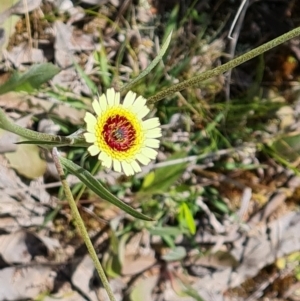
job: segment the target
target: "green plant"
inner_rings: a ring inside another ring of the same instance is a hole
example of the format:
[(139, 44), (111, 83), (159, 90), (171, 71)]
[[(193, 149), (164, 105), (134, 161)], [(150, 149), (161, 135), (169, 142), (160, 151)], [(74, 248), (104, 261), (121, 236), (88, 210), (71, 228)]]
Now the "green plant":
[[(110, 193), (100, 182), (95, 179), (90, 172), (74, 163), (70, 159), (62, 158), (57, 150), (57, 147), (87, 147), (91, 145), (85, 141), (83, 134), (85, 131), (80, 129), (73, 134), (66, 136), (61, 136), (45, 134), (40, 133), (23, 128), (11, 122), (6, 116), (2, 109), (0, 112), (0, 127), (5, 130), (12, 132), (29, 140), (21, 143), (34, 144), (51, 150), (65, 193), (70, 205), (73, 217), (89, 251), (104, 286), (109, 296), (110, 300), (115, 300), (107, 280), (103, 269), (97, 257), (79, 213), (71, 191), (65, 179), (64, 169), (78, 177), (82, 183), (99, 196), (117, 206), (129, 214), (142, 220), (151, 221), (152, 219), (129, 206)], [(188, 79), (164, 89), (154, 95), (149, 97), (147, 103), (152, 105), (165, 98), (183, 90), (201, 84), (201, 82), (210, 78), (221, 74), (256, 56), (260, 55), (266, 51), (300, 34), (300, 27), (293, 30), (243, 55), (234, 59), (227, 63), (214, 69), (195, 75)], [(184, 232), (195, 233), (195, 226), (194, 215), (197, 211), (197, 207), (193, 204), (193, 197), (190, 201), (190, 196), (186, 197), (176, 191), (175, 195), (169, 194), (173, 203), (175, 216), (179, 222), (181, 229), (175, 228), (160, 228), (158, 227), (151, 229), (152, 234), (156, 234), (160, 233), (169, 244), (173, 244), (173, 240), (169, 237)], [(31, 92), (58, 72), (58, 69), (48, 64), (33, 67), (27, 72), (21, 75), (16, 74), (5, 84), (0, 89), (0, 95), (12, 90)], [(149, 174), (143, 183), (140, 195), (161, 194), (177, 180), (184, 170), (185, 163), (184, 160), (178, 164), (173, 165), (168, 171), (168, 181), (161, 181), (162, 175), (162, 169)], [(148, 67), (147, 69), (125, 86), (121, 87), (120, 92), (123, 94), (130, 90), (148, 74), (152, 71), (162, 58), (167, 49), (171, 38), (171, 34), (169, 34), (159, 54)], [(226, 211), (226, 207), (222, 205), (222, 202), (216, 197), (215, 205), (220, 210)], [(216, 139), (223, 139), (224, 143), (226, 140), (217, 130), (213, 132), (218, 135)], [(215, 128), (217, 122), (213, 122), (208, 125), (208, 129)], [(109, 78), (104, 78), (107, 87), (110, 83)], [(50, 72), (45, 72), (46, 69), (52, 71)], [(123, 135), (119, 131), (117, 135)], [(99, 62), (103, 68), (103, 63)], [(108, 70), (108, 66), (104, 67)]]

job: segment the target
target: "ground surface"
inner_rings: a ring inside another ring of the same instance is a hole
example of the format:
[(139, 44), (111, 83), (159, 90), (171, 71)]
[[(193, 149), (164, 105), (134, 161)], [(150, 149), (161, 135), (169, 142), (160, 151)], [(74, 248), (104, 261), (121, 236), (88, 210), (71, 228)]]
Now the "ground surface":
[[(162, 123), (163, 137), (157, 160), (133, 177), (126, 177), (105, 169), (97, 170), (95, 176), (118, 198), (154, 218), (156, 222), (146, 222), (134, 219), (87, 189), (81, 194), (82, 186), (76, 177), (69, 175), (68, 180), (87, 228), (108, 276), (117, 300), (171, 300), (299, 300), (300, 296), (299, 167), (299, 67), (300, 53), (298, 37), (224, 75), (204, 81), (198, 86), (175, 94), (151, 106), (151, 115), (159, 117)], [(148, 98), (164, 88), (217, 66), (298, 26), (300, 22), (300, 4), (296, 1), (248, 1), (232, 33), (233, 39), (226, 37), (240, 5), (239, 1), (107, 1), (86, 0), (79, 2), (26, 0), (27, 10), (22, 5), (12, 6), (11, 0), (0, 3), (0, 43), (1, 47), (0, 84), (4, 85), (14, 72), (26, 72), (32, 65), (51, 62), (62, 70), (37, 90), (27, 86), (13, 86), (8, 93), (0, 95), (0, 106), (17, 124), (40, 132), (67, 135), (84, 126), (83, 117), (86, 110), (90, 110), (92, 97), (110, 87), (118, 89), (141, 73), (154, 59), (167, 35), (173, 30), (170, 46), (162, 61), (132, 90)], [(21, 138), (0, 130), (0, 300), (109, 300), (94, 271), (93, 265), (76, 230), (50, 155), (34, 145), (14, 144)], [(88, 156), (85, 148), (64, 148), (60, 152), (89, 171), (96, 165), (96, 159)]]

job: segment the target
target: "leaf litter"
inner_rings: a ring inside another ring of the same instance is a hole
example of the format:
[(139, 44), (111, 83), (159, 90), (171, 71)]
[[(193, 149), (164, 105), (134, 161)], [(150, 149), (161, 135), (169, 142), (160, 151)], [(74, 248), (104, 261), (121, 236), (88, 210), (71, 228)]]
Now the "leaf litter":
[[(163, 189), (165, 193), (182, 176), (204, 187), (210, 185), (217, 187), (225, 183), (228, 187), (219, 189), (232, 201), (231, 209), (242, 208), (237, 220), (227, 215), (220, 221), (207, 205), (207, 199), (203, 196), (196, 201), (203, 213), (193, 240), (198, 244), (201, 252), (191, 249), (188, 239), (182, 235), (177, 236), (175, 244), (187, 256), (177, 258), (170, 251), (177, 250), (164, 244), (165, 237), (150, 235), (149, 227), (144, 227), (142, 237), (140, 232), (113, 247), (114, 255), (106, 247), (111, 244), (108, 232), (95, 244), (103, 261), (115, 276), (110, 282), (118, 300), (123, 300), (125, 295), (132, 301), (141, 300), (231, 300), (227, 297), (228, 291), (260, 273), (263, 268), (274, 263), (277, 259), (300, 249), (299, 213), (289, 208), (286, 202), (296, 197), (300, 180), (276, 163), (270, 163), (269, 169), (257, 168), (258, 175), (250, 172), (229, 172), (224, 176), (199, 171), (199, 166), (192, 161), (176, 177)], [(106, 296), (96, 279), (92, 262), (87, 255), (76, 255), (82, 243), (74, 234), (72, 226), (67, 224), (69, 217), (69, 210), (63, 204), (60, 217), (45, 224), (45, 216), (58, 205), (58, 201), (45, 188), (44, 168), (35, 174), (24, 173), (22, 164), (17, 165), (11, 155), (16, 151), (16, 136), (2, 133), (0, 148), (5, 157), (1, 157), (0, 170), (0, 254), (1, 258), (0, 279), (0, 300), (34, 299), (44, 294), (43, 300), (105, 300)], [(128, 64), (120, 65), (122, 79), (128, 80), (131, 73), (137, 74), (149, 64), (153, 49), (152, 38), (140, 36), (141, 31), (135, 29), (125, 34), (116, 27), (122, 25), (122, 11), (128, 9), (128, 4), (115, 1), (82, 1), (94, 5), (101, 5), (99, 11), (105, 18), (96, 18), (88, 23), (89, 17), (79, 4), (75, 6), (69, 1), (44, 1), (40, 9), (40, 1), (28, 0), (28, 10), (40, 12), (31, 14), (32, 21), (40, 24), (33, 31), (43, 30), (42, 49), (32, 48), (28, 43), (24, 23), (19, 23), (22, 30), (15, 35), (15, 42), (7, 47), (2, 41), (2, 55), (1, 70), (7, 70), (11, 67), (24, 71), (28, 64), (52, 60), (63, 69), (51, 82), (54, 91), (57, 84), (67, 91), (73, 91), (73, 100), (80, 99), (83, 104), (81, 108), (75, 108), (62, 99), (44, 92), (31, 96), (13, 93), (0, 96), (0, 105), (17, 121), (21, 115), (27, 114), (55, 116), (74, 125), (81, 125), (84, 111), (90, 103), (81, 96), (91, 96), (87, 83), (79, 75), (74, 66), (75, 61), (89, 77), (96, 79), (96, 85), (100, 88), (101, 80), (110, 84), (111, 79), (103, 62), (97, 60), (95, 53), (101, 50), (104, 44), (108, 61), (115, 60), (124, 39), (128, 38), (137, 54), (137, 64), (133, 55), (125, 54)], [(217, 61), (225, 46), (222, 39), (215, 39), (202, 55), (196, 54), (192, 59), (191, 74), (208, 69)], [(144, 3), (137, 8), (137, 22), (151, 22), (153, 17), (150, 12), (157, 14), (168, 7), (165, 1), (156, 6)], [(166, 140), (174, 144), (180, 142), (185, 143), (190, 140), (190, 131), (184, 131), (189, 121), (185, 120), (171, 129)], [(280, 120), (279, 130), (284, 131), (295, 125), (294, 107), (286, 106), (279, 109), (277, 115)], [(42, 21), (41, 12), (49, 13), (54, 7), (62, 17), (67, 10), (70, 14), (66, 20), (57, 19), (53, 23)], [(223, 78), (210, 80), (210, 89), (197, 90), (199, 98), (222, 89)], [(259, 163), (255, 152), (240, 151), (238, 155), (241, 162)], [(229, 153), (209, 157), (201, 169), (209, 169), (222, 157), (230, 162)], [(112, 222), (120, 212), (102, 206), (100, 215)], [(180, 48), (170, 50), (169, 58), (184, 58), (184, 52)], [(3, 12), (7, 20), (14, 14), (24, 13), (15, 6)], [(15, 26), (4, 27), (2, 36), (8, 38)], [(110, 25), (109, 18), (113, 16), (114, 8), (118, 11), (115, 25)], [(286, 67), (284, 74), (285, 78), (290, 77), (294, 69)], [(118, 184), (114, 176), (102, 175), (108, 178), (112, 185)], [(35, 159), (42, 160), (36, 149), (29, 152), (35, 154)], [(101, 22), (97, 25), (103, 32), (101, 37), (93, 22)], [(189, 123), (196, 127), (200, 120), (196, 118)], [(126, 216), (117, 219), (121, 225), (125, 224)], [(31, 162), (31, 166), (51, 163), (45, 161), (38, 163)], [(78, 25), (81, 21), (87, 23), (84, 29)], [(280, 75), (276, 74), (276, 83), (281, 83)], [(99, 232), (99, 225), (96, 221), (95, 232)], [(195, 107), (207, 105), (200, 101)], [(168, 70), (170, 65), (165, 65), (167, 77)], [(182, 94), (180, 100), (184, 103), (185, 99)], [(119, 259), (121, 266), (114, 265)], [(95, 75), (101, 73), (100, 81)], [(160, 154), (161, 158), (165, 158), (166, 154)]]

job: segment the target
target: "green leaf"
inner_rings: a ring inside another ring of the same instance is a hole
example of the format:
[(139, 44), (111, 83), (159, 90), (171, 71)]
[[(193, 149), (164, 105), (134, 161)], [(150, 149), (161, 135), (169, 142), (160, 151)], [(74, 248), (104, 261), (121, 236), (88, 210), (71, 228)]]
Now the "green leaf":
[(108, 252), (109, 253), (105, 253), (103, 257), (103, 265), (105, 269), (105, 271), (110, 277), (115, 278), (119, 276), (120, 276), (121, 271), (121, 267), (122, 268), (117, 254), (112, 253)]
[(186, 203), (182, 203), (181, 208), (183, 212), (184, 219), (189, 230), (191, 234), (195, 234), (196, 230), (196, 226), (195, 221), (193, 217), (192, 213), (190, 209)]
[(147, 68), (142, 71), (138, 76), (129, 83), (121, 88), (120, 90), (122, 93), (126, 93), (127, 92), (139, 81), (148, 74), (149, 74), (152, 69), (161, 61), (170, 43), (172, 35), (172, 30), (167, 37), (158, 54), (154, 59), (147, 67)]
[(143, 181), (142, 187), (145, 189), (148, 187), (150, 187), (155, 179), (155, 174), (152, 170), (152, 172), (149, 172), (145, 177)]
[[(140, 195), (149, 194), (162, 193), (168, 190), (173, 183), (180, 178), (186, 167), (186, 163), (178, 163), (180, 164), (175, 164), (171, 166), (167, 166), (160, 168), (156, 170), (147, 177), (145, 179), (142, 185), (142, 189), (137, 193)], [(170, 160), (181, 158), (186, 156), (186, 153), (180, 152), (182, 153), (177, 153), (168, 158)]]
[(101, 47), (99, 53), (100, 51), (100, 67), (101, 73), (100, 73), (103, 83), (105, 87), (109, 87), (111, 82), (111, 78), (109, 76), (110, 72), (109, 71), (108, 65), (109, 59), (107, 58), (107, 54), (104, 47)]
[(74, 61), (74, 64), (75, 68), (79, 75), (84, 81), (90, 90), (93, 95), (97, 95), (98, 91), (97, 87), (94, 83), (86, 74), (82, 68)]
[(182, 292), (188, 296), (192, 297), (195, 301), (205, 301), (193, 287), (187, 284), (185, 284), (186, 288), (186, 289)]
[(230, 211), (226, 203), (220, 199), (215, 199), (211, 200), (211, 202), (212, 205), (223, 213), (225, 213), (225, 214), (230, 212)]
[(31, 92), (38, 88), (43, 84), (55, 76), (60, 70), (59, 68), (50, 63), (46, 63), (44, 64), (39, 64), (32, 66), (29, 70), (22, 74), (15, 72), (13, 74), (7, 82), (0, 86), (0, 95), (12, 91), (20, 91)]
[(167, 253), (162, 256), (162, 260), (163, 259), (167, 261), (175, 261), (183, 259), (187, 254), (185, 248), (181, 246), (179, 246), (172, 249)]
[(282, 136), (276, 140), (270, 145), (274, 151), (275, 151), (281, 156), (285, 159), (290, 162), (292, 162), (298, 159), (300, 154), (300, 133), (298, 132), (293, 132), (295, 133), (290, 133)]
[(98, 181), (88, 171), (69, 160), (60, 156), (60, 163), (64, 166), (66, 170), (74, 175), (79, 179), (89, 188), (100, 197), (118, 207), (124, 211), (132, 216), (143, 220), (152, 221), (153, 219), (137, 211), (130, 206), (120, 200), (112, 194)]
[(155, 235), (161, 236), (168, 235), (173, 236), (177, 236), (183, 233), (183, 230), (182, 230), (177, 227), (173, 227), (169, 226), (170, 227), (156, 227), (149, 229), (150, 234)]
[(49, 145), (55, 147), (56, 147), (63, 145), (59, 143), (54, 141), (53, 142), (51, 141), (35, 140), (37, 141), (33, 140), (28, 140), (24, 141), (17, 142), (14, 144), (23, 145)]
[(78, 141), (78, 143), (76, 142), (71, 145), (70, 144), (72, 143), (67, 144), (66, 142), (62, 141), (63, 142), (53, 141), (35, 140), (26, 140), (24, 141), (17, 142), (14, 144), (25, 145), (23, 144), (32, 145), (39, 145), (37, 146), (48, 145), (54, 147), (69, 146), (81, 146), (86, 147), (90, 145), (84, 141)]

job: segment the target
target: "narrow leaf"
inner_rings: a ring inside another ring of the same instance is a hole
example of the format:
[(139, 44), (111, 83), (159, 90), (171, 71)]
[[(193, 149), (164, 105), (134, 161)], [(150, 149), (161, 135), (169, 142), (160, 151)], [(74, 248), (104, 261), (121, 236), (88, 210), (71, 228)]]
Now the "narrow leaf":
[(49, 80), (61, 70), (59, 68), (50, 63), (46, 63), (44, 64), (39, 64), (32, 66), (29, 70), (22, 74), (16, 72), (11, 76), (9, 80), (0, 87), (0, 95), (12, 91), (22, 91), (31, 92), (35, 89), (39, 88), (41, 85)]
[(183, 206), (183, 210), (186, 223), (188, 228), (190, 232), (190, 233), (194, 235), (196, 232), (196, 226), (194, 218), (190, 209), (186, 203), (183, 203), (182, 206)]
[(65, 158), (60, 157), (60, 161), (62, 165), (66, 168), (66, 170), (74, 175), (79, 179), (89, 188), (100, 197), (118, 207), (124, 211), (132, 216), (143, 220), (152, 221), (153, 219), (137, 211), (130, 206), (120, 200), (112, 194), (98, 181), (86, 170), (69, 160)]
[(154, 227), (150, 229), (149, 230), (150, 234), (155, 235), (162, 236), (164, 235), (177, 236), (184, 233), (184, 230), (180, 229), (177, 227), (167, 226), (163, 227), (157, 226), (159, 227)]
[(272, 148), (274, 150), (287, 161), (292, 162), (298, 159), (299, 158), (300, 150), (300, 134), (297, 130), (297, 132), (294, 132), (287, 134), (281, 136), (277, 139), (270, 145)]
[[(145, 194), (149, 194), (162, 193), (168, 190), (180, 177), (183, 173), (186, 168), (187, 163), (183, 162), (183, 163), (176, 164), (172, 166), (166, 166), (158, 169), (153, 172), (146, 177), (142, 185), (142, 189), (138, 192), (138, 196), (144, 196)], [(180, 152), (174, 154), (167, 159), (170, 160), (182, 158), (186, 157), (186, 152)]]
[(64, 141), (58, 142), (60, 141), (52, 141), (34, 140), (23, 140), (25, 141), (21, 141), (14, 143), (17, 144), (30, 144), (42, 146), (43, 145), (48, 145), (53, 147), (70, 146), (81, 146), (86, 147), (89, 145), (83, 141), (79, 141), (72, 144)]
[(97, 95), (98, 91), (97, 87), (94, 83), (87, 75), (81, 67), (74, 61), (74, 64), (75, 68), (79, 75), (82, 80), (83, 78), (83, 80), (90, 90), (93, 95)]
[(186, 250), (185, 248), (181, 246), (178, 246), (173, 249), (172, 249), (168, 252), (162, 256), (162, 259), (166, 261), (177, 261), (183, 259), (187, 254)]
[(168, 48), (170, 42), (171, 40), (172, 32), (172, 30), (166, 39), (161, 49), (158, 54), (155, 58), (149, 65), (146, 69), (145, 69), (134, 79), (129, 83), (121, 88), (120, 91), (125, 94), (127, 92), (139, 81), (148, 74), (149, 74), (152, 69), (161, 61), (163, 56)]
[(61, 143), (53, 141), (54, 142), (50, 141), (34, 140), (28, 140), (24, 141), (20, 141), (15, 143), (15, 144), (19, 144), (21, 145), (25, 144), (40, 145), (49, 145), (55, 147), (64, 146), (65, 144), (66, 143)]

